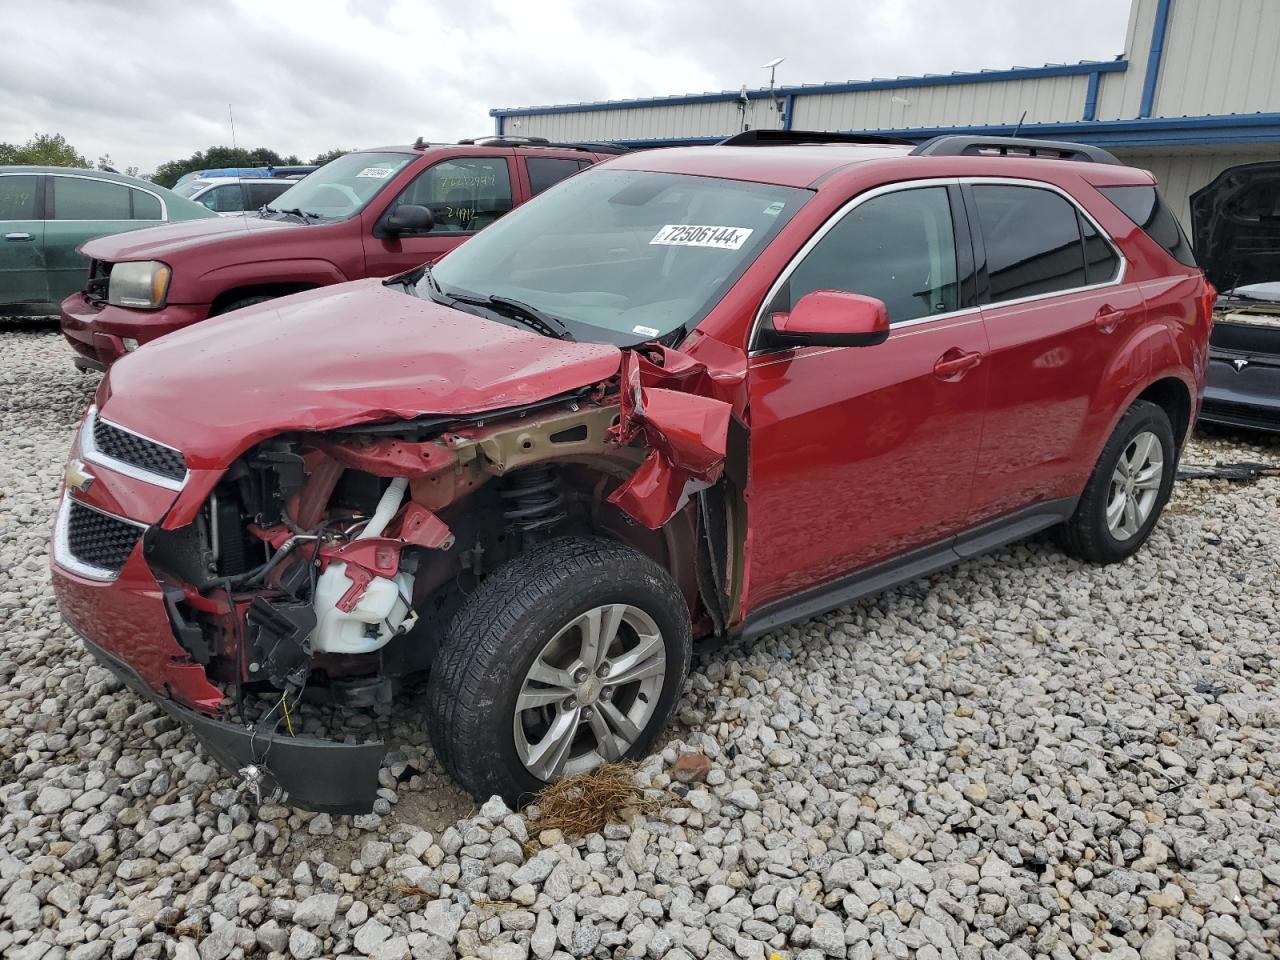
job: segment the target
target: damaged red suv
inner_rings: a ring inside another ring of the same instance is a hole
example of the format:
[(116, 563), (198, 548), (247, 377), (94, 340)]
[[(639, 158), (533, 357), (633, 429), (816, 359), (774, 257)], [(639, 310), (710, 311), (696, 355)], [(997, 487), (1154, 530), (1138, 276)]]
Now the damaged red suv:
[(295, 805), (344, 813), (370, 809), (384, 744), (359, 740), (368, 723), (291, 737), (287, 705), (319, 695), (358, 710), (390, 699), (411, 678), (425, 678), (426, 722), (442, 763), (473, 795), (518, 798), (561, 776), (646, 752), (675, 708), (695, 644), (754, 637), (1053, 526), (1072, 555), (1100, 564), (1124, 560), (1145, 542), (1167, 499), (1204, 383), (1212, 292), (1199, 270), (1177, 259), (1106, 196), (1112, 186), (1155, 190), (1153, 178), (1090, 146), (946, 137), (916, 147), (862, 137), (749, 133), (722, 145), (623, 155), (556, 186), (425, 269), (288, 296), (180, 331), (113, 365), (75, 439), (51, 549), (62, 614), (104, 664), (188, 725), (224, 766), (283, 788)]

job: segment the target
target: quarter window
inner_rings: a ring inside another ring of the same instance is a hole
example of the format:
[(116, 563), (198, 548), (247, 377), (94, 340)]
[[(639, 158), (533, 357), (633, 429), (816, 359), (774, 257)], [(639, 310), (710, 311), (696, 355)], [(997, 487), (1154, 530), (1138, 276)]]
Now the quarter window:
[(975, 185), (972, 189), (986, 251), (991, 301), (997, 302), (1050, 294), (1087, 285), (1082, 239), (1075, 207), (1056, 193), (1040, 188), (999, 185)]
[(446, 160), (436, 164), (415, 178), (388, 209), (389, 213), (402, 204), (414, 204), (428, 207), (436, 218), (434, 232), (452, 233), (477, 231), (490, 224), (512, 208), (513, 202), (507, 163), (504, 158), (471, 157)]
[(153, 220), (158, 221), (162, 219), (162, 211), (160, 201), (152, 194), (139, 190), (132, 190), (132, 219), (139, 220)]
[(891, 324), (957, 310), (959, 299), (955, 239), (947, 191), (943, 186), (899, 190), (873, 198), (855, 207), (830, 229), (794, 270), (771, 311), (791, 310), (803, 295), (816, 290), (831, 289), (852, 292), (878, 298), (886, 304)]
[(0, 221), (15, 221), (32, 220), (36, 218), (36, 192), (38, 181), (37, 176), (16, 175), (14, 176), (0, 176)]
[(53, 176), (53, 220), (131, 220), (129, 188), (121, 184), (77, 177)]
[(1087, 284), (1091, 285), (1107, 282), (1115, 278), (1119, 267), (1119, 259), (1113, 248), (1088, 220), (1080, 215), (1079, 222), (1083, 237)]
[(526, 162), (530, 185), (531, 195), (535, 196), (562, 180), (576, 173), (581, 169), (579, 161), (570, 159), (529, 157)]

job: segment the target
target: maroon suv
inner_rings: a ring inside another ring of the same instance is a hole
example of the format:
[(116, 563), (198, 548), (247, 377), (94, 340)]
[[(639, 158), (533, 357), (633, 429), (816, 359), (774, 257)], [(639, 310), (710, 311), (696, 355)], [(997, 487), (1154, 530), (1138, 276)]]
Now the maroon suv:
[(604, 144), (554, 144), (538, 139), (484, 138), (450, 145), (424, 144), (357, 151), (330, 162), (253, 215), (195, 221), (93, 240), (80, 248), (91, 260), (87, 287), (61, 302), (61, 325), (80, 367), (102, 369), (140, 345), (195, 322), (279, 296), (353, 279), (392, 275), (437, 258), (508, 211), (561, 180), (625, 148)]

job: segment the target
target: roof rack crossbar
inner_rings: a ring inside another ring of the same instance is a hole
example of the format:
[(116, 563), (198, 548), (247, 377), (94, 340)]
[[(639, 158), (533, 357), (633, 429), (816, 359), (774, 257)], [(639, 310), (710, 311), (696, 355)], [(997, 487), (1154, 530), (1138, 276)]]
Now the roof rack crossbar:
[(1021, 137), (958, 135), (941, 135), (932, 138), (916, 147), (911, 154), (917, 156), (974, 156), (995, 153), (1002, 156), (1021, 156), (1123, 165), (1121, 161), (1108, 151), (1088, 144)]
[(739, 146), (762, 146), (806, 144), (882, 144), (914, 146), (914, 141), (889, 136), (866, 134), (795, 130), (756, 129), (745, 131), (722, 140), (716, 145)]
[(556, 142), (540, 137), (523, 137), (503, 135), (469, 138), (458, 141), (459, 145), (472, 145), (496, 147), (506, 146), (519, 147), (534, 147), (568, 149), (605, 154), (620, 154), (628, 152), (628, 147), (618, 144), (602, 142)]

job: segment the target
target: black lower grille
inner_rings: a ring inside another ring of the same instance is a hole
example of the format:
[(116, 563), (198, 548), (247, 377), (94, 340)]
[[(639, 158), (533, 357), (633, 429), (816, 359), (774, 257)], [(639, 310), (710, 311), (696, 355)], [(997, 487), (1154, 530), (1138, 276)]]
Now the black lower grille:
[(184, 458), (180, 452), (115, 426), (98, 417), (93, 421), (93, 443), (99, 452), (142, 470), (173, 480), (182, 480), (187, 472)]
[(91, 260), (87, 284), (84, 292), (86, 297), (90, 302), (100, 305), (105, 304), (108, 299), (110, 275), (113, 264), (107, 261)]
[(67, 548), (74, 558), (82, 563), (113, 572), (117, 572), (122, 568), (135, 546), (142, 532), (140, 527), (76, 503), (71, 502), (67, 522)]

